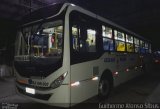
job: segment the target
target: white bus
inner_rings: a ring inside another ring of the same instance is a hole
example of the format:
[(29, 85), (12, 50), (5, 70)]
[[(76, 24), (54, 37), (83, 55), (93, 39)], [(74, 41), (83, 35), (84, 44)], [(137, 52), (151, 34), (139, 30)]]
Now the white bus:
[(22, 24), (20, 27), (17, 34), (16, 45), (16, 52), (14, 64), (16, 71), (16, 88), (20, 95), (27, 97), (38, 102), (63, 107), (69, 107), (73, 105), (84, 101), (96, 95), (103, 100), (107, 98), (112, 88), (130, 79), (142, 74), (149, 62), (148, 57), (151, 52), (151, 44), (147, 40), (140, 36), (110, 21), (91, 12), (73, 4), (67, 3), (62, 4), (56, 4), (42, 8), (30, 14), (24, 18)]

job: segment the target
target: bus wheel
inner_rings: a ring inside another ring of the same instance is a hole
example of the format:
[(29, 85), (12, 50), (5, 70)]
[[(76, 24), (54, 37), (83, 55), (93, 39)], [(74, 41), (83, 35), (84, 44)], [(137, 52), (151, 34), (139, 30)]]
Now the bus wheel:
[(109, 94), (110, 94), (111, 88), (112, 87), (111, 84), (110, 80), (106, 78), (101, 78), (100, 83), (99, 81), (98, 93), (98, 97), (100, 100), (104, 100), (108, 98)]

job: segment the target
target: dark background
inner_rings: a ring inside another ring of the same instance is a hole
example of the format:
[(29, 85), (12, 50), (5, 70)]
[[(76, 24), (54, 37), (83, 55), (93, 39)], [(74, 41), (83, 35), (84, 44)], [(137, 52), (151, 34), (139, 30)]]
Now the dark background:
[(8, 60), (12, 60), (13, 56), (10, 55), (15, 53), (14, 52), (14, 43), (16, 34), (16, 30), (22, 17), (26, 14), (31, 12), (41, 7), (49, 5), (53, 3), (66, 2), (71, 2), (75, 4), (79, 5), (96, 13), (132, 31), (140, 35), (149, 39), (152, 43), (152, 50), (154, 51), (160, 49), (159, 35), (160, 15), (160, 1), (158, 0), (1, 0), (0, 5), (0, 55), (4, 55), (4, 58), (1, 57), (0, 62), (3, 63), (3, 61), (7, 62)]

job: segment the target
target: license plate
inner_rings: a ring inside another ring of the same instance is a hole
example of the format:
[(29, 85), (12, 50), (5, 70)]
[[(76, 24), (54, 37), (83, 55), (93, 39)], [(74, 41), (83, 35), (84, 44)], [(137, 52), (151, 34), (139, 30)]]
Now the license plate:
[(35, 94), (35, 89), (26, 87), (26, 93), (33, 94)]

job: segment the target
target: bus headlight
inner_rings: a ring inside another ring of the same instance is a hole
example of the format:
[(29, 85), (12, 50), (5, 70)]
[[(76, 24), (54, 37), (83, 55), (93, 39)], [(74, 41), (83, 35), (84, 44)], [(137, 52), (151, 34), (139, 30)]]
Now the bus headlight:
[(56, 88), (60, 86), (67, 75), (67, 72), (65, 73), (60, 76), (55, 80), (51, 83), (50, 87), (52, 88)]

